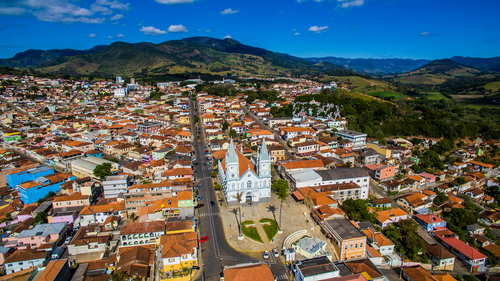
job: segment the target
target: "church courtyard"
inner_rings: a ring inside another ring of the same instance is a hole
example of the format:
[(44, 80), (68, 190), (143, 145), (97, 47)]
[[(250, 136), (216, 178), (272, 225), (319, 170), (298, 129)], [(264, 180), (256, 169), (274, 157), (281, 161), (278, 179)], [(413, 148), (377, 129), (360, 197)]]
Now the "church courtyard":
[[(263, 225), (259, 221), (265, 218), (274, 219), (279, 225), (280, 201), (275, 193), (271, 193), (271, 202), (258, 204), (245, 204), (241, 208), (243, 222), (251, 220), (256, 228), (264, 244), (258, 243), (246, 237), (242, 240), (238, 240), (239, 231), (238, 226), (239, 216), (238, 207), (229, 206), (224, 202), (220, 208), (226, 238), (230, 245), (237, 250), (249, 252), (249, 254), (257, 258), (262, 258), (262, 252), (266, 250), (270, 251), (275, 247), (281, 252), (283, 245), (283, 241), (292, 233), (302, 230), (306, 230), (315, 238), (325, 239), (320, 228), (312, 219), (306, 206), (300, 202), (297, 202), (291, 195), (283, 202), (282, 221), (282, 227), (283, 233), (277, 235), (273, 241), (269, 241), (264, 230)], [(327, 247), (332, 253), (335, 253), (332, 243), (328, 242)], [(219, 193), (223, 194), (221, 190)]]

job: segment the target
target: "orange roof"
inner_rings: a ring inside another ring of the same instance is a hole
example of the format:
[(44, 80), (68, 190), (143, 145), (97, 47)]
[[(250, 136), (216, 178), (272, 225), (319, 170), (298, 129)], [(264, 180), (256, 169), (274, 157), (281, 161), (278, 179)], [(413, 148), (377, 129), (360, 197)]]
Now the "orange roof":
[(306, 160), (292, 161), (281, 164), (287, 169), (294, 169), (307, 168), (311, 168), (324, 167), (323, 161), (318, 159), (316, 160)]
[(180, 257), (183, 255), (195, 254), (195, 249), (198, 245), (198, 237), (197, 233), (193, 232), (188, 232), (186, 233), (178, 234), (162, 235), (160, 238), (160, 244), (162, 248), (161, 258), (169, 258)]
[(38, 279), (36, 280), (45, 281), (50, 281), (55, 280), (56, 277), (63, 267), (67, 262), (66, 258), (62, 260), (58, 260), (50, 261), (42, 272)]
[(223, 273), (225, 281), (251, 281), (255, 280), (264, 281), (273, 281), (275, 280), (270, 268), (267, 264), (255, 264), (251, 265), (233, 267), (224, 269)]

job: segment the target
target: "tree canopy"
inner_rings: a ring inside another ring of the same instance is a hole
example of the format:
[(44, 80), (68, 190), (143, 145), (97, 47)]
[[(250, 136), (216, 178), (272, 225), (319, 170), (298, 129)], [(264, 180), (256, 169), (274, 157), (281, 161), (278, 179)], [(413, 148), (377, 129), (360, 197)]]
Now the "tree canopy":
[(104, 163), (100, 165), (98, 165), (96, 166), (93, 172), (95, 176), (103, 180), (108, 176), (111, 176), (112, 174), (111, 169), (112, 167), (110, 163)]

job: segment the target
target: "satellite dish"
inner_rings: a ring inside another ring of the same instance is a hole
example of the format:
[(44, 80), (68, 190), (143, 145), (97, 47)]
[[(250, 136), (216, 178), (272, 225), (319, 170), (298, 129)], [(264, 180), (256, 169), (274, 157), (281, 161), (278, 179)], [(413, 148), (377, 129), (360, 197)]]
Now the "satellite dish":
[(163, 208), (166, 206), (163, 204), (160, 206)]

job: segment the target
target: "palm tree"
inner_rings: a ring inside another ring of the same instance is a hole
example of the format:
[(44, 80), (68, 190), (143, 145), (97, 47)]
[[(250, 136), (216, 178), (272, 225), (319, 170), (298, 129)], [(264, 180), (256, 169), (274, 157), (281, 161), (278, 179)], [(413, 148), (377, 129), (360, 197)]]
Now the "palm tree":
[(288, 184), (287, 184), (285, 185), (280, 186), (280, 188), (277, 192), (278, 199), (281, 201), (280, 210), (279, 227), (279, 231), (282, 231), (281, 226), (282, 211), (282, 207), (283, 201), (285, 201), (289, 195), (288, 189), (289, 191)]
[(242, 234), (242, 224), (241, 211), (241, 207), (240, 203), (243, 195), (243, 192), (237, 192), (236, 195), (233, 195), (233, 198), (237, 199), (238, 203), (238, 207), (240, 216), (239, 220), (239, 235), (241, 238)]

